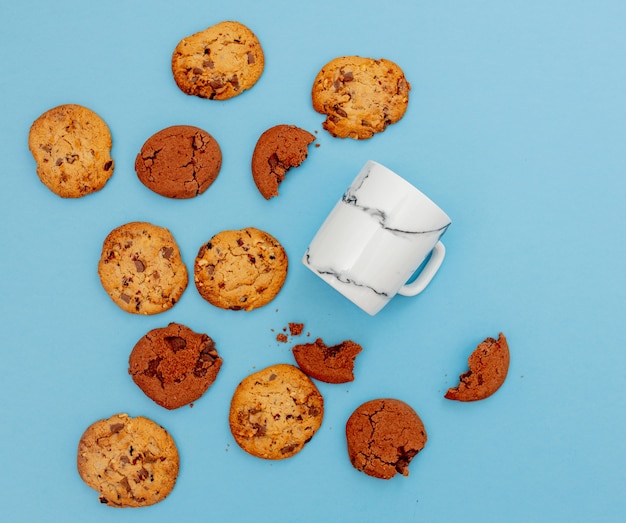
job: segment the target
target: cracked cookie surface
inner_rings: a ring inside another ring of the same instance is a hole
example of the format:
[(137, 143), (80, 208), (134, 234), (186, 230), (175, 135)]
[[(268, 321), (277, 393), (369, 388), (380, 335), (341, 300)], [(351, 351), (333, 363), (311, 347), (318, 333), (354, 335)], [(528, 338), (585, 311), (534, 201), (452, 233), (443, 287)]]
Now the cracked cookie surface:
[(172, 56), (172, 71), (176, 84), (185, 94), (216, 100), (225, 100), (236, 96), (251, 88), (259, 79), (264, 69), (264, 53), (258, 38), (247, 26), (235, 21), (223, 21), (182, 39), (177, 45)]
[(156, 193), (169, 198), (186, 199), (195, 197), (206, 191), (216, 179), (220, 171), (222, 163), (222, 154), (218, 143), (212, 135), (202, 129), (192, 126), (180, 125), (166, 128), (154, 134), (145, 142), (136, 158), (135, 170), (140, 181), (147, 187)]
[(147, 333), (136, 343), (129, 357), (129, 373), (136, 384), (148, 397), (166, 409), (175, 409), (193, 402), (200, 398), (214, 382), (222, 365), (222, 359), (216, 350), (214, 341), (206, 334), (195, 332), (185, 325), (175, 323), (171, 323), (166, 327), (153, 329)]
[(112, 140), (109, 128), (100, 116), (88, 108), (74, 104), (64, 104), (51, 109), (42, 114), (32, 125), (29, 132), (28, 145), (37, 165), (36, 170), (41, 182), (57, 195), (66, 198), (77, 198), (101, 190), (113, 174), (114, 163), (111, 157)]
[(293, 125), (281, 124), (264, 131), (259, 138), (254, 148), (251, 165), (253, 179), (259, 191), (266, 200), (278, 195), (278, 188), (284, 179), (289, 168), (300, 166), (308, 156), (308, 145), (315, 140), (315, 136), (307, 131)]
[(315, 434), (322, 424), (324, 409), (323, 397), (308, 376), (295, 366), (287, 364), (277, 364), (256, 372), (246, 377), (237, 387), (232, 397), (229, 415), (229, 423), (231, 431), (237, 443), (243, 450), (256, 457), (272, 460), (278, 460), (288, 458), (300, 452)]
[(99, 501), (110, 506), (122, 508), (153, 505), (165, 499), (172, 491), (176, 482), (179, 470), (179, 455), (174, 440), (164, 428), (147, 418), (139, 416), (134, 418), (122, 413), (95, 422), (88, 427), (80, 438), (77, 455), (77, 467), (80, 476), (87, 485), (99, 493)]
[(349, 458), (352, 464), (356, 469), (376, 478), (389, 479), (399, 473), (405, 476), (409, 474), (408, 466), (411, 461), (425, 446), (427, 439), (427, 434), (421, 419), (413, 409), (403, 401), (391, 398), (382, 398), (366, 402), (358, 407), (349, 418), (346, 424), (346, 435)]
[(188, 274), (175, 239), (168, 229), (145, 222), (131, 222), (120, 226), (110, 232), (103, 242), (102, 252), (98, 265), (98, 273), (103, 287), (112, 300), (122, 309), (130, 313), (151, 315), (166, 311), (175, 305), (182, 295), (188, 284)]
[(353, 371), (355, 358), (363, 350), (360, 345), (350, 340), (345, 341), (333, 346), (327, 346), (322, 339), (318, 338), (312, 343), (294, 345), (292, 349), (297, 364), (306, 374), (314, 378), (327, 383), (345, 383), (354, 381)]
[(333, 59), (318, 72), (312, 87), (312, 101), (314, 110), (327, 116), (322, 125), (332, 136), (342, 138), (367, 139), (385, 130), (388, 125), (398, 122), (404, 115), (408, 106), (410, 86), (401, 68), (390, 60), (369, 58), (357, 56), (344, 56)]
[(446, 399), (461, 401), (479, 401), (492, 395), (502, 386), (508, 373), (510, 358), (508, 343), (504, 335), (500, 333), (497, 340), (491, 337), (487, 338), (477, 346), (468, 358), (468, 371), (460, 375), (457, 387), (448, 389), (445, 395)]
[(239, 230), (225, 230), (216, 234), (200, 248), (194, 264), (194, 282), (201, 296), (211, 304), (224, 309), (249, 311), (264, 306), (276, 297), (285, 282), (288, 269), (288, 260), (286, 252), (278, 240), (268, 233), (252, 227)]

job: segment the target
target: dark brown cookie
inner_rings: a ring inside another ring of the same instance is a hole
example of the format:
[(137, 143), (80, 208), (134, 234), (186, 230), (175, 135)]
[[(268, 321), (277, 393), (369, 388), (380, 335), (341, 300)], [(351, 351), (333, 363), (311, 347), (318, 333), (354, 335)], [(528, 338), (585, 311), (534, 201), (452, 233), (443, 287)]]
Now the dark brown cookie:
[(288, 458), (298, 453), (310, 441), (322, 424), (324, 412), (324, 403), (322, 395), (312, 381), (297, 367), (286, 364), (277, 364), (256, 372), (245, 378), (237, 387), (232, 398), (229, 415), (229, 423), (231, 431), (238, 445), (251, 455), (264, 459), (277, 460)]
[(352, 414), (346, 423), (346, 434), (349, 458), (354, 467), (368, 475), (382, 479), (390, 479), (398, 473), (408, 477), (409, 472), (408, 467), (410, 462), (425, 446), (427, 439), (426, 431), (420, 417), (407, 403), (396, 399), (384, 398), (369, 401), (359, 406)]
[(308, 157), (308, 145), (315, 140), (314, 135), (293, 125), (282, 124), (273, 127), (262, 133), (257, 142), (252, 157), (252, 173), (254, 181), (258, 189), (266, 200), (278, 195), (278, 187), (283, 181), (288, 170), (293, 167), (298, 167)]
[(141, 416), (133, 418), (125, 414), (117, 414), (109, 418), (96, 421), (85, 430), (79, 442), (77, 456), (77, 466), (79, 474), (85, 483), (99, 493), (99, 501), (110, 506), (122, 508), (148, 506), (159, 502), (166, 498), (174, 488), (179, 470), (179, 454), (173, 439), (165, 429), (151, 420)]
[(220, 171), (222, 163), (222, 154), (218, 143), (208, 132), (193, 126), (179, 125), (166, 128), (151, 136), (144, 144), (135, 161), (135, 169), (138, 177), (143, 184), (156, 193), (169, 198), (184, 199), (192, 198), (205, 192), (216, 179)]
[(495, 393), (505, 381), (508, 371), (510, 360), (510, 354), (508, 344), (504, 335), (500, 332), (498, 340), (490, 337), (481, 342), (468, 358), (468, 371), (460, 375), (458, 386), (447, 391), (445, 395), (446, 399), (470, 402), (484, 399)]
[(354, 381), (353, 371), (355, 358), (363, 350), (360, 345), (350, 340), (346, 340), (339, 344), (329, 347), (319, 338), (313, 343), (295, 345), (292, 349), (297, 364), (306, 374), (314, 378), (327, 383), (344, 383)]
[(193, 402), (200, 398), (215, 380), (222, 364), (222, 360), (215, 348), (215, 343), (208, 335), (195, 332), (186, 326), (171, 322), (167, 327), (153, 329), (140, 339), (134, 347), (129, 358), (129, 372), (133, 380), (146, 395), (158, 404), (167, 409), (175, 409)]

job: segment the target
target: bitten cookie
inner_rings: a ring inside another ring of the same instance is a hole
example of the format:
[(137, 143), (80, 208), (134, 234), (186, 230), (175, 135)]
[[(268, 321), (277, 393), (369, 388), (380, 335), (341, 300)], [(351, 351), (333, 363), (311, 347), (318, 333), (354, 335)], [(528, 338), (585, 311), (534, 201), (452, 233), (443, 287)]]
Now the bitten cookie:
[(458, 387), (448, 389), (444, 397), (451, 400), (466, 401), (475, 401), (484, 399), (495, 393), (505, 381), (508, 371), (510, 360), (510, 354), (508, 344), (504, 335), (500, 332), (498, 340), (490, 337), (481, 342), (471, 354), (468, 359), (468, 371), (460, 375)]
[(117, 414), (107, 419), (99, 420), (89, 426), (83, 434), (78, 445), (77, 464), (79, 475), (87, 485), (97, 491), (101, 503), (120, 508), (149, 506), (160, 502), (170, 494), (176, 482), (179, 470), (179, 455), (174, 440), (166, 430), (151, 420), (144, 417), (130, 417), (126, 414)]
[(133, 380), (146, 395), (165, 409), (175, 409), (193, 402), (201, 397), (215, 380), (222, 365), (222, 360), (217, 351), (213, 340), (205, 333), (196, 333), (185, 325), (170, 323), (167, 327), (153, 329), (143, 336), (134, 347), (129, 358), (129, 373)]
[(327, 116), (322, 125), (332, 136), (341, 138), (366, 139), (371, 138), (374, 134), (384, 131), (388, 125), (395, 123), (403, 117), (408, 107), (410, 85), (400, 67), (392, 61), (354, 56), (346, 56), (333, 59), (320, 70), (314, 81), (312, 91), (312, 101), (314, 110)]
[(211, 304), (224, 309), (249, 311), (266, 305), (279, 293), (286, 279), (288, 268), (288, 258), (281, 244), (267, 232), (255, 228), (250, 227), (239, 230), (227, 230), (218, 233), (199, 249), (194, 266), (194, 282), (201, 296)]
[(293, 167), (298, 167), (308, 157), (308, 145), (315, 140), (314, 135), (293, 125), (280, 124), (264, 131), (257, 141), (252, 158), (252, 173), (254, 181), (259, 191), (266, 200), (278, 195), (278, 187), (283, 181), (288, 170)]
[(354, 381), (354, 361), (356, 357), (363, 349), (360, 345), (350, 340), (346, 340), (339, 344), (329, 347), (325, 343), (320, 337), (313, 343), (295, 345), (292, 349), (297, 364), (307, 375), (324, 382), (337, 384)]
[(222, 154), (218, 143), (208, 132), (193, 126), (179, 125), (166, 128), (154, 134), (145, 142), (136, 158), (135, 169), (139, 180), (147, 187), (156, 193), (169, 198), (186, 199), (200, 195), (208, 189), (218, 176), (222, 163)]
[(181, 90), (187, 94), (209, 99), (224, 100), (237, 96), (249, 89), (259, 80), (264, 68), (264, 53), (258, 38), (247, 26), (235, 21), (223, 21), (185, 38), (177, 44), (172, 57), (172, 70), (175, 82)]
[(37, 164), (36, 170), (41, 182), (57, 195), (66, 198), (77, 198), (101, 190), (113, 174), (114, 163), (111, 157), (112, 140), (110, 130), (101, 117), (88, 108), (74, 104), (66, 104), (51, 109), (41, 115), (31, 126), (28, 139), (29, 148)]
[(401, 400), (387, 398), (371, 400), (359, 406), (348, 419), (346, 426), (346, 435), (349, 459), (356, 469), (376, 478), (389, 479), (399, 473), (405, 476), (409, 474), (408, 466), (411, 461), (425, 446), (427, 439), (426, 431), (420, 418), (410, 406)]
[(272, 460), (278, 460), (290, 457), (301, 451), (306, 443), (310, 441), (322, 424), (324, 409), (323, 397), (310, 379), (297, 367), (286, 364), (277, 364), (254, 373), (245, 378), (237, 387), (232, 398), (229, 415), (230, 429), (237, 443), (243, 450), (256, 457)]
[(98, 267), (98, 271), (103, 288), (120, 308), (130, 313), (151, 315), (166, 311), (175, 305), (188, 285), (188, 274), (175, 239), (169, 230), (146, 222), (130, 222), (111, 231), (104, 241)]

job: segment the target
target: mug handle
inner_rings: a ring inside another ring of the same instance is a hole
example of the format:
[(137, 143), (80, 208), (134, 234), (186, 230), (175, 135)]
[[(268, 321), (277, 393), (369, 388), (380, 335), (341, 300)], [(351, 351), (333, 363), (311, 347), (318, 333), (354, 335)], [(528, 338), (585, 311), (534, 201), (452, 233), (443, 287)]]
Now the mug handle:
[(398, 290), (398, 294), (405, 296), (414, 296), (422, 292), (430, 282), (440, 267), (445, 256), (445, 248), (442, 242), (438, 241), (432, 251), (430, 258), (416, 279), (410, 283), (404, 285)]

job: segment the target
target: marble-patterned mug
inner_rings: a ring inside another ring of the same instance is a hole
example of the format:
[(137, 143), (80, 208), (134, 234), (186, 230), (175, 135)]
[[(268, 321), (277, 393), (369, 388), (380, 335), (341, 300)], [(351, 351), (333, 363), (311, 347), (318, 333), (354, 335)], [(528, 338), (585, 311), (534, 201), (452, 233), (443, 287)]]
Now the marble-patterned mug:
[[(303, 264), (368, 314), (375, 315), (397, 294), (415, 296), (424, 290), (441, 266), (445, 253), (445, 248), (440, 239), (452, 222), (447, 214), (419, 190), (403, 178), (381, 164), (370, 160), (364, 166), (324, 222), (309, 245), (302, 259)], [(413, 280), (407, 283), (421, 265), (421, 271)]]

